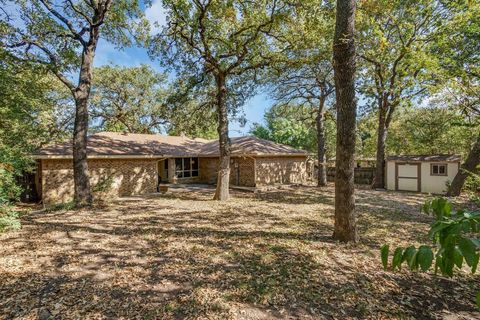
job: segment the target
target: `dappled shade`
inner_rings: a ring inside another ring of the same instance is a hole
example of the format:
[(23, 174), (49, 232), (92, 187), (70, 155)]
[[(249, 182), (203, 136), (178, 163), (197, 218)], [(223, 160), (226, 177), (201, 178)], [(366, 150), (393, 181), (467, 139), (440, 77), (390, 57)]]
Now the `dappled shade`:
[(473, 302), (475, 290), (480, 284), (479, 279), (463, 274), (453, 279), (446, 279), (428, 274), (392, 273), (382, 271), (378, 249), (385, 241), (397, 245), (426, 241), (425, 233), (432, 218), (419, 213), (425, 195), (357, 190), (361, 243), (355, 246), (336, 243), (330, 238), (333, 231), (333, 188), (286, 187), (256, 194), (234, 192), (231, 201), (220, 203), (210, 200), (214, 191), (212, 187), (193, 186), (180, 189), (171, 189), (167, 194), (123, 198), (109, 205), (74, 211), (55, 211), (26, 214), (22, 219), (23, 230), (1, 235), (2, 251), (0, 258), (0, 291), (2, 316), (33, 318), (42, 310), (66, 318), (144, 318), (177, 319), (181, 318), (250, 319), (292, 318), (313, 319), (336, 317), (342, 319), (387, 318), (393, 314), (407, 318), (430, 318), (462, 313), (471, 318), (478, 317)]
[[(179, 157), (188, 156), (219, 156), (218, 140), (209, 140), (198, 138), (194, 139), (182, 136), (170, 136), (155, 134), (141, 134), (106, 132), (101, 133), (93, 134), (88, 137), (87, 152), (89, 156), (122, 155), (163, 156)], [(299, 155), (306, 155), (305, 151), (300, 150), (281, 144), (276, 143), (251, 136), (231, 138), (232, 147), (232, 155), (284, 155), (288, 154)], [(48, 145), (39, 150), (35, 155), (42, 156), (67, 156), (72, 155), (72, 144), (69, 140), (64, 142)]]

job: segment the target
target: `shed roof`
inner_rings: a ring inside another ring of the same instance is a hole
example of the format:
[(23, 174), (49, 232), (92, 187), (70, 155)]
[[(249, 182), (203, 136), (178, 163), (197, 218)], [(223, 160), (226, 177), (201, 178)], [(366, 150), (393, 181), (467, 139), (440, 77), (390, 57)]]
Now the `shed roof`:
[(439, 155), (395, 155), (387, 157), (387, 161), (407, 161), (428, 162), (458, 162), (462, 161), (460, 155), (445, 155), (441, 154)]
[[(108, 157), (151, 157), (155, 156), (168, 157), (201, 156), (219, 156), (219, 151), (218, 140), (210, 140), (198, 138), (194, 139), (182, 136), (170, 136), (155, 134), (141, 134), (106, 132), (101, 132), (88, 136), (87, 151), (88, 156), (97, 158)], [(244, 155), (256, 156), (277, 155), (287, 156), (304, 155), (308, 155), (305, 151), (296, 149), (292, 147), (276, 143), (251, 136), (231, 138), (231, 154), (235, 156)], [(37, 158), (69, 158), (72, 156), (72, 141), (64, 141), (66, 142), (48, 145), (38, 151), (34, 156)]]

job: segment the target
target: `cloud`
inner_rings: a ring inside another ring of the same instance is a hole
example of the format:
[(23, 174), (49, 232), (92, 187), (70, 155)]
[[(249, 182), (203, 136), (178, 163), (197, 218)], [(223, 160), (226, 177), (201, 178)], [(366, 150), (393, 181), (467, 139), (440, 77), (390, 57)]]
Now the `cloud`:
[(161, 31), (162, 27), (166, 24), (166, 14), (165, 10), (162, 5), (162, 1), (160, 0), (154, 0), (151, 6), (145, 9), (145, 16), (147, 20), (151, 23), (152, 29), (150, 33), (155, 34)]

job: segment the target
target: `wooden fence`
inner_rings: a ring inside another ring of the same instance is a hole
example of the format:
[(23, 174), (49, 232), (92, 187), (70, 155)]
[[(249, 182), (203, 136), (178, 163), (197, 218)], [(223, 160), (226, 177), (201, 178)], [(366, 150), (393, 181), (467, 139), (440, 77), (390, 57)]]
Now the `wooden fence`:
[[(354, 180), (355, 184), (372, 184), (375, 173), (375, 168), (373, 167), (369, 167), (361, 168), (356, 167), (354, 171)], [(327, 181), (334, 181), (335, 177), (335, 167), (328, 167), (327, 170)]]

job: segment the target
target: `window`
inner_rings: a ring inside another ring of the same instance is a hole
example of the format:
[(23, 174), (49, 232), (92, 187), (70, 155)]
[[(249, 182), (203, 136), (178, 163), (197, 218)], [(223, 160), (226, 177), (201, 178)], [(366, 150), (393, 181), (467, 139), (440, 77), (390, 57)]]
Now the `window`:
[(447, 176), (447, 164), (431, 164), (431, 175), (434, 176)]
[(198, 158), (175, 158), (175, 169), (176, 177), (181, 178), (197, 177), (198, 175)]

